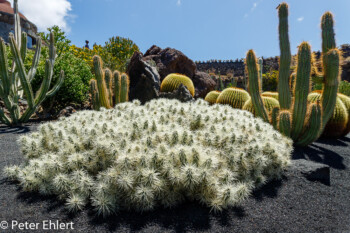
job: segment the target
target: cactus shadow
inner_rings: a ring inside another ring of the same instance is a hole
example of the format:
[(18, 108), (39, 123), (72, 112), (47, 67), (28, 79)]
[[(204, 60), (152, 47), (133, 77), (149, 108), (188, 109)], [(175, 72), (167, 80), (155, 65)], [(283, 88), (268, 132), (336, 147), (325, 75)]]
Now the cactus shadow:
[(236, 207), (225, 210), (219, 213), (214, 213), (209, 210), (211, 209), (194, 202), (186, 202), (172, 209), (158, 208), (153, 211), (141, 213), (130, 211), (125, 211), (119, 212), (114, 215), (107, 218), (98, 217), (93, 210), (89, 210), (90, 224), (96, 226), (107, 226), (109, 231), (115, 231), (121, 228), (128, 228), (131, 232), (136, 231), (141, 231), (152, 226), (158, 229), (153, 231), (165, 231), (169, 230), (177, 232), (185, 232), (189, 230), (200, 231), (209, 230), (211, 227), (210, 220), (214, 218), (223, 226), (227, 226), (232, 225), (232, 216), (239, 218), (246, 216), (244, 208)]
[(22, 126), (10, 127), (2, 125), (0, 127), (0, 135), (3, 134), (23, 134), (27, 133), (31, 131), (30, 128), (31, 127), (26, 126)]
[(335, 150), (334, 150), (329, 149), (324, 146), (315, 144), (312, 144), (307, 147), (295, 147), (295, 149), (292, 156), (292, 159), (304, 159), (309, 160), (327, 165), (332, 168), (340, 170), (342, 170), (346, 169), (346, 167), (343, 161), (344, 161), (343, 155), (338, 154)]
[(252, 194), (252, 197), (256, 200), (260, 202), (261, 202), (266, 198), (275, 198), (278, 196), (278, 192), (279, 190), (282, 186), (283, 182), (288, 180), (289, 179), (285, 176), (281, 176), (283, 177), (280, 179), (274, 179), (269, 181), (265, 184), (257, 189), (254, 190)]

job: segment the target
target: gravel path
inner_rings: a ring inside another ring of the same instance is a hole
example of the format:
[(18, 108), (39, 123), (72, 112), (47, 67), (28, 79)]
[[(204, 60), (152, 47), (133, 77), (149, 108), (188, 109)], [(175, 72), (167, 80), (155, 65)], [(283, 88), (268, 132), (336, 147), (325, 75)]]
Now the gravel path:
[[(68, 214), (62, 206), (54, 198), (43, 197), (37, 194), (24, 193), (14, 184), (7, 182), (2, 174), (0, 174), (0, 228), (2, 220), (9, 222), (11, 227), (11, 221), (39, 223), (37, 232), (49, 232), (43, 229), (43, 221), (50, 220), (54, 222), (59, 221), (66, 223), (73, 222), (73, 230), (52, 231), (57, 232), (127, 232), (135, 231), (148, 232), (282, 232), (350, 232), (350, 136), (337, 141), (321, 140), (306, 148), (296, 148), (293, 155), (294, 159), (304, 158), (329, 165), (331, 169), (331, 186), (309, 181), (303, 177), (290, 171), (287, 172), (282, 180), (269, 183), (259, 190), (255, 191), (252, 196), (240, 207), (227, 210), (219, 214), (210, 213), (209, 209), (194, 203), (187, 203), (173, 209), (159, 209), (155, 211), (141, 214), (130, 212), (122, 212), (107, 219), (96, 218), (93, 211), (84, 211), (75, 215)], [(16, 140), (22, 134), (35, 130), (36, 124), (30, 124), (24, 127), (12, 129), (0, 125), (0, 172), (7, 164), (21, 164), (22, 158)], [(12, 231), (8, 230), (0, 232), (20, 232), (18, 228)], [(33, 232), (28, 230), (24, 232)]]

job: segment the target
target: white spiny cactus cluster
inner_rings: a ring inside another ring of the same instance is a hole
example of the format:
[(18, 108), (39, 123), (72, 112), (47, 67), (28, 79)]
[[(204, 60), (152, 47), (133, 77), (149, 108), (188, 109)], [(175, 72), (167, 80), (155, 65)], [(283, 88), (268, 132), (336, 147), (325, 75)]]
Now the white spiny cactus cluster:
[(170, 207), (175, 205), (187, 198), (198, 201), (217, 211), (240, 203), (249, 196), (253, 188), (264, 183), (270, 178), (279, 177), (289, 163), (292, 149), (292, 141), (274, 130), (272, 126), (253, 116), (251, 113), (222, 105), (209, 106), (203, 99), (192, 103), (182, 103), (176, 100), (157, 99), (150, 102), (143, 106), (137, 101), (117, 105), (115, 109), (96, 111), (81, 111), (68, 118), (62, 118), (58, 121), (41, 125), (38, 131), (21, 137), (19, 141), (26, 160), (23, 165), (8, 167), (4, 170), (8, 178), (19, 182), (24, 191), (36, 191), (45, 195), (54, 194), (66, 202), (67, 208), (72, 211), (82, 210), (88, 203), (94, 206), (99, 214), (108, 215), (120, 209), (150, 210), (159, 205)]

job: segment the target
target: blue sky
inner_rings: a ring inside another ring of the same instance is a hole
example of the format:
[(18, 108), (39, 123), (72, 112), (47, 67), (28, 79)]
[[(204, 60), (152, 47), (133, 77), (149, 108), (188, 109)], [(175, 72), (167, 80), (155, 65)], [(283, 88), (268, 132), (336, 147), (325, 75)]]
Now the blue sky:
[[(276, 8), (281, 1), (273, 0), (97, 0), (56, 0), (70, 2), (70, 6), (64, 19), (66, 23), (65, 27), (73, 44), (82, 47), (86, 39), (92, 43), (103, 44), (108, 38), (116, 35), (130, 38), (139, 46), (141, 51), (145, 52), (149, 47), (155, 44), (163, 48), (170, 47), (180, 50), (193, 60), (226, 59), (244, 58), (247, 50), (252, 48), (256, 51), (258, 56), (275, 56), (279, 54), (277, 27), (278, 21)], [(314, 50), (319, 50), (321, 45), (320, 30), (320, 18), (325, 11), (331, 11), (335, 15), (337, 44), (350, 43), (350, 0), (289, 0), (290, 12), (289, 22), (292, 52), (296, 53), (297, 45), (304, 41), (310, 42)]]

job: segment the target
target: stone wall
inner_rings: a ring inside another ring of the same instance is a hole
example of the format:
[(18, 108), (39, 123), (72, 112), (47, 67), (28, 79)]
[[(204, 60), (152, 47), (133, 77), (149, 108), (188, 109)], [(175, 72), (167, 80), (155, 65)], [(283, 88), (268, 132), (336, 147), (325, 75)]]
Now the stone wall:
[[(239, 77), (244, 76), (244, 70), (245, 68), (243, 59), (240, 60), (232, 61), (218, 61), (200, 62), (196, 62), (197, 69), (204, 72), (212, 72), (218, 74), (219, 71), (221, 75), (225, 75), (229, 73), (233, 73), (235, 77)], [(263, 58), (263, 72), (265, 73), (271, 70), (278, 70), (279, 66), (278, 57), (273, 57), (269, 58)], [(350, 44), (346, 44), (339, 46), (342, 53), (344, 62), (350, 55)], [(350, 80), (350, 77), (344, 72), (342, 78), (345, 80)], [(320, 60), (321, 53), (319, 52), (315, 52), (316, 58)], [(292, 66), (294, 65), (296, 64), (292, 64)]]
[[(0, 12), (0, 37), (2, 37), (7, 43), (9, 42), (8, 39), (9, 34), (12, 30), (13, 33), (14, 25), (14, 18), (13, 14), (9, 14), (4, 12)], [(29, 21), (22, 18), (21, 19), (21, 23), (22, 31), (26, 32), (32, 39), (36, 38), (37, 28), (34, 24)], [(33, 41), (33, 44), (35, 44), (35, 41)]]

